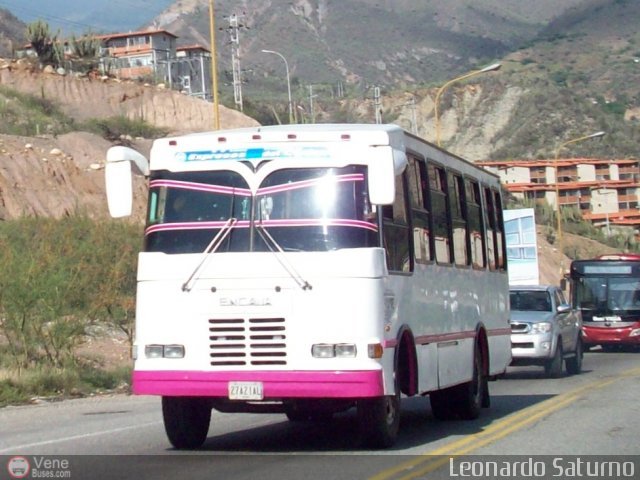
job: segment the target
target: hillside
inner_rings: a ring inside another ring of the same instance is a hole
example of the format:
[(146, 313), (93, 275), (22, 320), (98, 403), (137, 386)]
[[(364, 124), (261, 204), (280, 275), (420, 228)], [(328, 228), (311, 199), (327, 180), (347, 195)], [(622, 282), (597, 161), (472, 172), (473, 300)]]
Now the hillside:
[[(640, 21), (640, 2), (628, 0), (583, 0), (522, 2), (518, 0), (441, 0), (418, 6), (412, 1), (349, 0), (341, 3), (318, 0), (279, 0), (237, 1), (223, 0), (216, 2), (218, 64), (223, 80), (222, 95), (232, 104), (231, 46), (227, 35), (229, 14), (240, 14), (239, 48), (244, 102), (263, 124), (278, 122), (273, 110), (285, 112), (287, 91), (281, 59), (262, 53), (262, 48), (278, 51), (287, 59), (291, 75), (292, 96), (304, 121), (308, 121), (311, 99), (317, 120), (375, 122), (374, 87), (380, 87), (383, 122), (396, 122), (430, 140), (435, 140), (434, 98), (445, 81), (498, 60), (503, 65), (500, 71), (449, 87), (440, 102), (443, 146), (472, 160), (553, 157), (557, 144), (586, 132), (604, 130), (609, 134), (603, 142), (588, 142), (572, 147), (570, 155), (609, 158), (637, 157), (640, 138), (640, 98), (635, 87), (640, 81), (640, 31), (635, 27)], [(178, 33), (181, 41), (209, 44), (207, 0), (185, 0), (173, 4), (150, 23)]]
[[(108, 214), (104, 194), (103, 166), (106, 152), (112, 143), (94, 134), (83, 132), (73, 132), (58, 136), (46, 135), (47, 125), (39, 126), (43, 134), (26, 137), (0, 135), (0, 220), (25, 215), (63, 217), (78, 211), (94, 217), (103, 217)], [(26, 63), (0, 59), (0, 85), (51, 100), (69, 117), (78, 120), (124, 116), (133, 119), (143, 119), (176, 134), (209, 130), (213, 125), (213, 109), (210, 103), (169, 90), (131, 82), (120, 82), (112, 80), (95, 80), (37, 72)], [(236, 111), (220, 106), (221, 127), (228, 128), (256, 125), (254, 120)], [(138, 186), (137, 219), (141, 218), (145, 203), (144, 189), (141, 182)], [(151, 142), (143, 139), (136, 139), (133, 146), (148, 155)]]
[[(337, 3), (324, 0), (218, 0), (215, 7), (218, 31), (217, 39), (222, 63), (229, 63), (230, 48), (227, 36), (228, 17), (233, 14), (240, 15), (242, 25), (240, 49), (248, 90), (252, 83), (262, 83), (264, 75), (274, 75), (274, 61), (261, 53), (261, 49), (275, 49), (288, 58), (293, 76), (305, 83), (336, 83), (340, 81), (363, 86), (370, 84), (396, 86), (437, 81), (467, 70), (484, 61), (500, 57), (534, 38), (549, 22), (573, 6), (582, 4), (587, 0), (539, 0), (534, 3), (515, 0), (438, 0), (419, 4), (406, 0), (345, 0)], [(185, 0), (174, 3), (148, 24), (175, 32), (184, 43), (209, 44), (208, 0)]]
[(16, 47), (20, 46), (26, 42), (26, 24), (21, 21), (9, 11), (4, 9), (0, 8), (0, 57), (10, 57), (13, 53)]

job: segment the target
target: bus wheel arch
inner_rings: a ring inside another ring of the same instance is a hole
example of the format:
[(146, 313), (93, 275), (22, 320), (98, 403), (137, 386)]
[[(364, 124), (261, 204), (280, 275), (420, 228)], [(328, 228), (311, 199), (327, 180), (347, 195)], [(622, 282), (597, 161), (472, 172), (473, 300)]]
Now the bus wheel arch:
[(488, 384), (490, 368), (490, 358), (488, 337), (484, 326), (479, 325), (477, 330), (475, 348), (478, 350), (482, 368), (480, 381), (482, 382), (481, 389), (481, 408), (490, 408), (490, 396)]
[(410, 329), (405, 327), (400, 330), (398, 337), (398, 347), (395, 352), (394, 367), (395, 374), (397, 378), (397, 385), (402, 393), (408, 396), (415, 396), (418, 392), (418, 368), (417, 355), (414, 337)]

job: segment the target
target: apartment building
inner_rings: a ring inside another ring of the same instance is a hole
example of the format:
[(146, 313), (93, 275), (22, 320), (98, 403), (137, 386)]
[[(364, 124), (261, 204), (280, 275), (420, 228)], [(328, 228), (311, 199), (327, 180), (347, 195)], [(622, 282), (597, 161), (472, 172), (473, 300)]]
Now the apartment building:
[(518, 198), (540, 202), (546, 202), (555, 208), (575, 207), (579, 209), (584, 219), (591, 221), (594, 225), (605, 228), (609, 231), (613, 229), (631, 228), (640, 233), (640, 161), (635, 159), (603, 160), (599, 159), (575, 158), (576, 159), (536, 160), (482, 161), (476, 163), (499, 175), (504, 186), (511, 194)]

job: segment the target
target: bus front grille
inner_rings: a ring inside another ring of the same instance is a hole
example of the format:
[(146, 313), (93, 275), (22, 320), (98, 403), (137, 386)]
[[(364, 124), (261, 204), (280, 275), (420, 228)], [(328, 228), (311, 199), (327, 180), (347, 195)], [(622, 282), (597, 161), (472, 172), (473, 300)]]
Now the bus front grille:
[(210, 365), (215, 366), (251, 366), (274, 365), (286, 365), (286, 331), (284, 318), (230, 318), (226, 319), (209, 319), (209, 333)]

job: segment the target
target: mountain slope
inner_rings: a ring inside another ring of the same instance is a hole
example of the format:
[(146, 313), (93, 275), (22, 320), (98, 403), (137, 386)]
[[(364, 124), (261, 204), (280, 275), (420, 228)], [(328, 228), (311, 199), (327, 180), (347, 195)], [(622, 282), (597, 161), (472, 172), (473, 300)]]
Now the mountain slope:
[(26, 25), (15, 17), (12, 13), (7, 10), (0, 8), (0, 57), (4, 57), (11, 56), (16, 48), (22, 46), (26, 41)]
[[(353, 83), (395, 85), (429, 82), (450, 76), (452, 72), (465, 71), (481, 62), (499, 58), (535, 36), (548, 22), (572, 6), (582, 4), (585, 0), (541, 0), (534, 3), (515, 0), (436, 0), (416, 6), (414, 1), (370, 0), (218, 0), (215, 5), (220, 59), (229, 60), (230, 50), (226, 33), (229, 15), (237, 13), (248, 28), (241, 31), (240, 50), (247, 82), (258, 81), (273, 63), (273, 59), (261, 53), (261, 49), (272, 49), (282, 53), (288, 60), (293, 75), (314, 83), (327, 83), (347, 80)], [(173, 4), (150, 23), (174, 32), (183, 42), (209, 44), (208, 0), (184, 0)]]

